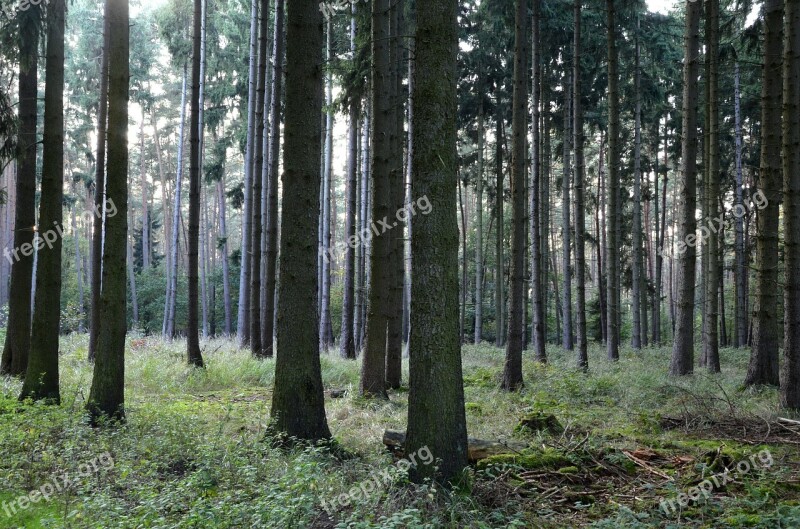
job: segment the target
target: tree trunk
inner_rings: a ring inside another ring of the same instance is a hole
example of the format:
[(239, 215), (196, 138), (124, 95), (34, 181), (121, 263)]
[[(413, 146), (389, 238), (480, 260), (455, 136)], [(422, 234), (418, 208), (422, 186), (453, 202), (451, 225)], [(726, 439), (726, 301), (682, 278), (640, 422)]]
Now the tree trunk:
[(417, 7), (414, 95), (414, 129), (412, 196), (419, 197), (427, 196), (433, 207), (429, 214), (412, 216), (412, 240), (413, 268), (411, 325), (409, 414), (406, 447), (408, 454), (426, 448), (436, 455), (438, 465), (419, 465), (410, 469), (410, 479), (417, 484), (430, 477), (444, 483), (459, 481), (467, 464), (467, 439), (460, 346), (458, 339), (458, 240), (455, 195), (457, 181), (456, 130), (457, 98), (457, 0), (418, 0)]
[(483, 301), (483, 228), (483, 185), (484, 163), (484, 117), (483, 92), (479, 93), (481, 99), (478, 117), (478, 169), (476, 203), (477, 201), (476, 214), (477, 218), (476, 225), (476, 260), (475, 307), (474, 344), (480, 344), (482, 340), (482, 325), (483, 313), (482, 309)]
[(250, 344), (251, 269), (252, 265), (251, 243), (252, 237), (252, 224), (253, 190), (255, 169), (255, 144), (256, 112), (259, 57), (259, 11), (258, 7), (261, 0), (251, 0), (249, 59), (249, 73), (247, 131), (246, 149), (244, 161), (245, 174), (244, 179), (244, 194), (242, 222), (241, 267), (240, 273), (237, 321), (237, 334), (239, 347), (245, 347)]
[(511, 175), (512, 213), (512, 233), (508, 330), (504, 370), (500, 389), (508, 391), (515, 391), (523, 387), (522, 361), (523, 339), (522, 335), (525, 274), (525, 186), (526, 182), (525, 167), (526, 126), (527, 90), (527, 13), (525, 0), (516, 0), (515, 29), (514, 80), (512, 123), (513, 134)]
[(147, 270), (151, 267), (150, 244), (150, 220), (148, 206), (148, 188), (145, 158), (145, 147), (144, 126), (145, 118), (144, 109), (142, 109), (142, 118), (140, 124), (140, 177), (142, 204), (142, 231), (141, 231), (143, 270)]
[[(540, 27), (541, 0), (533, 0), (531, 65), (533, 81), (532, 86), (532, 106), (531, 127), (532, 131), (531, 152), (531, 173), (530, 210), (531, 284), (533, 305), (532, 310), (532, 340), (536, 361), (546, 362), (546, 352), (545, 348), (546, 338), (545, 330), (546, 314), (545, 306), (546, 276), (544, 271), (547, 267), (543, 249), (547, 244), (544, 232), (547, 222), (540, 222), (544, 217), (543, 213), (549, 206), (545, 200), (539, 200), (543, 182), (540, 131), (540, 97), (542, 86)], [(517, 106), (525, 103), (515, 101), (514, 106), (516, 112)], [(520, 31), (520, 24), (518, 20), (516, 31)], [(516, 45), (518, 50), (521, 46), (521, 42)], [(520, 68), (524, 67), (522, 62)], [(521, 12), (521, 7), (517, 6)]]
[(63, 223), (64, 145), (64, 62), (65, 0), (53, 0), (47, 11), (47, 35), (43, 153), (43, 159), (38, 238), (47, 245), (39, 251), (38, 260), (33, 327), (37, 331), (32, 333), (29, 360), (24, 383), (19, 400), (30, 398), (60, 404), (59, 381), (59, 342), (61, 307)]
[[(781, 192), (781, 158), (782, 74), (783, 28), (784, 10), (782, 0), (768, 0), (764, 6), (764, 21), (765, 29), (762, 76), (761, 107), (761, 151), (757, 187), (766, 200), (766, 207), (758, 212), (757, 219), (756, 254), (756, 282), (752, 348), (745, 385), (779, 385), (779, 318), (778, 311), (779, 297), (778, 290), (779, 268), (779, 223)], [(786, 279), (790, 276), (787, 269)]]
[(203, 125), (200, 113), (200, 95), (202, 60), (201, 56), (202, 10), (202, 0), (194, 0), (192, 69), (190, 135), (190, 167), (189, 178), (190, 182), (189, 203), (188, 240), (188, 310), (187, 333), (187, 361), (190, 366), (204, 367), (199, 342), (198, 314), (199, 304), (198, 296), (199, 242), (199, 235), (201, 196), (201, 171), (200, 167), (201, 155), (201, 138)]
[(125, 341), (127, 330), (126, 306), (127, 298), (125, 273), (128, 224), (128, 137), (129, 51), (129, 8), (127, 0), (107, 0), (109, 42), (108, 139), (108, 166), (106, 184), (106, 196), (109, 204), (114, 204), (117, 214), (106, 218), (100, 306), (101, 314), (97, 350), (91, 387), (86, 407), (92, 424), (98, 424), (104, 418), (119, 421), (125, 421), (124, 402), (124, 369)]
[(607, 353), (610, 360), (615, 361), (619, 359), (620, 332), (619, 322), (620, 292), (620, 243), (619, 239), (620, 211), (620, 151), (619, 74), (618, 70), (619, 54), (617, 46), (616, 9), (615, 0), (606, 0), (607, 10), (608, 77), (608, 154), (609, 158), (608, 185), (608, 203), (607, 266), (608, 277), (607, 286), (608, 290), (607, 301), (608, 305), (607, 316)]
[(265, 263), (266, 287), (262, 331), (262, 338), (266, 357), (272, 357), (274, 353), (274, 327), (276, 307), (277, 258), (278, 250), (278, 194), (280, 151), (280, 112), (283, 95), (284, 24), (284, 14), (285, 0), (276, 0), (275, 19), (275, 27), (273, 35), (273, 87), (271, 91), (270, 112), (270, 129), (268, 158), (269, 168), (268, 212), (266, 225), (267, 237), (267, 246)]
[(313, 308), (317, 306), (317, 235), (319, 219), (320, 164), (323, 63), (322, 53), (323, 45), (322, 15), (315, 3), (298, 0), (287, 0), (286, 96), (283, 189), (283, 206), (281, 210), (281, 237), (275, 382), (271, 413), (274, 420), (274, 430), (289, 437), (311, 441), (331, 438), (325, 413), (319, 351), (318, 316)]
[(31, 297), (34, 269), (33, 251), (22, 251), (31, 248), (34, 240), (34, 231), (30, 228), (36, 224), (35, 213), (37, 147), (38, 91), (37, 93), (40, 9), (36, 7), (19, 14), (20, 23), (19, 52), (21, 66), (19, 78), (19, 126), (17, 152), (17, 169), (14, 232), (14, 259), (12, 263), (9, 296), (9, 317), (0, 373), (15, 376), (24, 376), (28, 366), (28, 357), (31, 341)]
[[(373, 57), (372, 86), (373, 123), (371, 144), (372, 150), (373, 219), (377, 222), (390, 221), (391, 195), (390, 187), (392, 142), (395, 138), (396, 124), (391, 113), (391, 97), (392, 83), (389, 42), (390, 2), (386, 0), (375, 0), (372, 5), (372, 53)], [(373, 241), (373, 249), (370, 262), (372, 284), (369, 292), (368, 311), (366, 325), (366, 343), (361, 373), (360, 390), (362, 395), (386, 398), (385, 377), (386, 348), (389, 319), (391, 315), (390, 274), (392, 246), (391, 232), (381, 233), (386, 227), (373, 226), (373, 232), (378, 231)]]
[(696, 205), (697, 157), (697, 123), (699, 58), (700, 38), (699, 31), (701, 8), (700, 1), (687, 1), (685, 44), (683, 111), (683, 135), (681, 176), (678, 186), (680, 193), (678, 220), (679, 218), (677, 259), (678, 263), (678, 292), (676, 304), (675, 335), (669, 373), (674, 377), (693, 373), (694, 339), (694, 308), (696, 265), (696, 247), (688, 242), (695, 237), (696, 226), (695, 211)]
[[(333, 82), (331, 70), (326, 69), (325, 82), (325, 125), (322, 203), (321, 207), (322, 215), (322, 249), (321, 292), (321, 307), (319, 331), (320, 346), (321, 352), (327, 352), (333, 345), (330, 338), (329, 329), (331, 325), (330, 300), (331, 280), (331, 263), (336, 257), (331, 251), (331, 202), (333, 171), (332, 172), (334, 114), (332, 88)], [(330, 64), (333, 57), (333, 26), (332, 19), (328, 18), (326, 25), (326, 64)]]
[(705, 197), (708, 215), (704, 221), (709, 232), (706, 246), (708, 250), (708, 275), (704, 282), (705, 288), (706, 313), (703, 346), (703, 354), (708, 370), (713, 373), (718, 373), (720, 369), (718, 328), (719, 324), (719, 297), (718, 293), (720, 273), (719, 238), (718, 233), (722, 223), (717, 221), (719, 214), (718, 204), (720, 191), (719, 174), (719, 117), (718, 84), (719, 26), (719, 0), (706, 0), (706, 77), (707, 103), (706, 116), (708, 144), (707, 158), (708, 162), (705, 173), (706, 193)]
[(581, 5), (582, 0), (574, 1), (573, 85), (573, 107), (574, 121), (573, 132), (575, 156), (575, 182), (574, 186), (575, 210), (575, 252), (576, 282), (576, 333), (578, 354), (577, 359), (577, 366), (584, 370), (588, 370), (588, 355), (586, 321), (585, 250), (585, 210), (584, 187), (586, 178), (585, 171), (582, 96), (581, 40), (582, 36), (581, 19), (582, 12)]
[(222, 255), (223, 289), (223, 293), (225, 332), (225, 336), (231, 336), (232, 330), (232, 314), (230, 294), (229, 250), (228, 243), (227, 218), (226, 211), (224, 175), (216, 184), (217, 194), (217, 198), (219, 202), (219, 216), (220, 230), (219, 237), (222, 243), (220, 250)]
[(784, 362), (781, 380), (781, 404), (784, 408), (800, 410), (800, 2), (796, 0), (786, 0), (785, 40), (783, 68), (783, 122), (782, 133), (784, 192), (784, 219), (786, 283), (784, 293)]

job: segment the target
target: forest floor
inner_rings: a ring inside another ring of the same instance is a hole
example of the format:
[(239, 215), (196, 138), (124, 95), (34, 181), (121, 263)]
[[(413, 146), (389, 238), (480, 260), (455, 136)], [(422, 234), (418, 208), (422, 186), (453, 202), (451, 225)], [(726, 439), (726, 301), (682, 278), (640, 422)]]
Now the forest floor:
[[(326, 398), (327, 417), (337, 444), (353, 457), (333, 456), (329, 447), (274, 449), (265, 440), (273, 381), (274, 361), (257, 361), (222, 339), (203, 344), (208, 368), (199, 372), (185, 367), (183, 342), (167, 344), (156, 338), (130, 337), (127, 344), (126, 425), (116, 429), (87, 427), (82, 411), (91, 380), (91, 369), (85, 361), (87, 336), (78, 335), (62, 338), (62, 407), (17, 404), (20, 381), (0, 378), (0, 528), (187, 528), (455, 528), (536, 527), (547, 528), (754, 527), (768, 529), (800, 527), (800, 426), (782, 421), (775, 389), (742, 389), (748, 351), (723, 349), (721, 375), (698, 374), (679, 380), (666, 377), (670, 348), (650, 348), (638, 353), (625, 349), (619, 362), (610, 365), (597, 345), (590, 352), (591, 369), (587, 375), (574, 369), (574, 355), (552, 346), (548, 366), (537, 365), (525, 354), (525, 390), (513, 395), (497, 390), (504, 352), (491, 346), (466, 346), (463, 354), (468, 435), (486, 440), (527, 444), (527, 450), (480, 463), (467, 488), (448, 492), (433, 485), (411, 486), (380, 442), (385, 429), (405, 430), (407, 389), (392, 392), (390, 402), (369, 402), (356, 397), (360, 364), (329, 355), (321, 356), (325, 390), (347, 390), (343, 398)], [(532, 432), (517, 428), (522, 417), (554, 415), (558, 422), (550, 431)], [(346, 507), (336, 498), (357, 488)]]

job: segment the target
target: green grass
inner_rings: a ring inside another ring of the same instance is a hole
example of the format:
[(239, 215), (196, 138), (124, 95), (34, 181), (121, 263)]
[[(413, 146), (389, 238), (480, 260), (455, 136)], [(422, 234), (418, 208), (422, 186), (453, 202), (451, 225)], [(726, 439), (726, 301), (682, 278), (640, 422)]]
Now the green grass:
[[(115, 464), (83, 477), (62, 493), (9, 519), (0, 506), (0, 527), (50, 527), (127, 529), (287, 527), (397, 528), (582, 527), (800, 527), (800, 465), (796, 445), (770, 445), (775, 465), (753, 472), (672, 518), (658, 513), (658, 501), (684, 492), (710, 474), (713, 461), (703, 456), (718, 448), (734, 463), (766, 447), (755, 434), (742, 434), (739, 440), (707, 430), (688, 432), (661, 428), (666, 416), (740, 420), (754, 425), (780, 414), (775, 389), (747, 390), (740, 387), (747, 364), (747, 351), (723, 350), (723, 373), (713, 377), (702, 374), (677, 380), (666, 377), (669, 349), (624, 350), (620, 362), (609, 364), (598, 346), (590, 351), (591, 370), (587, 375), (574, 369), (574, 355), (552, 347), (548, 366), (536, 365), (527, 352), (524, 365), (526, 388), (511, 395), (497, 390), (503, 363), (503, 351), (488, 346), (466, 347), (463, 353), (468, 430), (471, 436), (491, 440), (513, 439), (531, 446), (526, 453), (473, 473), (467, 488), (449, 492), (432, 485), (410, 486), (402, 472), (392, 472), (390, 486), (327, 514), (321, 506), (392, 465), (380, 441), (384, 429), (405, 429), (407, 390), (392, 392), (390, 402), (366, 402), (356, 396), (360, 364), (325, 354), (322, 359), (324, 387), (352, 390), (344, 399), (325, 399), (329, 424), (337, 442), (355, 457), (335, 458), (326, 447), (274, 450), (266, 440), (275, 362), (255, 360), (222, 339), (203, 344), (208, 368), (200, 372), (184, 366), (184, 342), (166, 344), (155, 338), (130, 338), (127, 345), (126, 386), (127, 425), (117, 429), (90, 429), (81, 413), (91, 380), (91, 369), (86, 363), (86, 336), (62, 338), (62, 407), (17, 404), (20, 381), (0, 377), (0, 505), (64, 475), (76, 475), (83, 464), (108, 451)], [(522, 433), (515, 429), (520, 418), (531, 411), (554, 415), (566, 430), (562, 436)], [(621, 451), (648, 447), (664, 458), (692, 457), (692, 463), (677, 467), (654, 462), (650, 467), (667, 476), (669, 481), (634, 463)]]

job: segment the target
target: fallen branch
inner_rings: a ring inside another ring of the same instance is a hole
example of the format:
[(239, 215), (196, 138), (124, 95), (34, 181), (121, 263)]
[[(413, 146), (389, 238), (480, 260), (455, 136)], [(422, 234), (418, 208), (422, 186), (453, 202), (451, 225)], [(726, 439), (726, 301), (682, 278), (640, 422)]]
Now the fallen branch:
[(622, 453), (632, 461), (639, 466), (654, 474), (666, 479), (670, 481), (675, 481), (672, 477), (661, 472), (652, 467), (642, 460), (632, 454), (626, 450), (622, 450)]

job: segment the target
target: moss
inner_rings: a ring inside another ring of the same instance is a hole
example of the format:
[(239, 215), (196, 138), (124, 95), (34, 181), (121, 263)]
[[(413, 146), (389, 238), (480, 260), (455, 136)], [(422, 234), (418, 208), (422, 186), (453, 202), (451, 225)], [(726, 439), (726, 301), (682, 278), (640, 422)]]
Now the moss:
[(564, 474), (577, 474), (579, 471), (578, 467), (574, 466), (567, 466), (558, 469), (558, 472)]
[(478, 469), (484, 469), (494, 466), (515, 466), (530, 470), (544, 468), (552, 468), (556, 469), (574, 464), (562, 454), (554, 450), (546, 449), (547, 450), (526, 451), (516, 454), (501, 454), (493, 456), (478, 462)]

